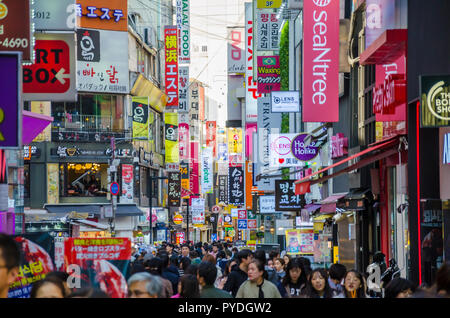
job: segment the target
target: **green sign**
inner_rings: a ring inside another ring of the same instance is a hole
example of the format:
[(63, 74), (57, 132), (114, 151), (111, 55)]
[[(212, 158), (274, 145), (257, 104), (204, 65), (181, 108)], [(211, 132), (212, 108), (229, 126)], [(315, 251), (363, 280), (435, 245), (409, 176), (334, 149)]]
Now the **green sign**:
[(251, 210), (247, 210), (247, 218), (250, 219), (256, 219), (256, 214)]
[(441, 76), (420, 76), (420, 90), (421, 112), (420, 116), (421, 118), (421, 127), (437, 127), (450, 126), (450, 75), (445, 75)]

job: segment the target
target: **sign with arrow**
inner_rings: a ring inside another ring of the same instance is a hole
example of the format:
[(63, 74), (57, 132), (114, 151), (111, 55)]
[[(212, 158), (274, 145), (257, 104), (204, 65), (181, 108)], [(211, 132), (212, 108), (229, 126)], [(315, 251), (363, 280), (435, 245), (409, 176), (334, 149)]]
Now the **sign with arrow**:
[(23, 65), (23, 99), (27, 101), (51, 100), (54, 101), (77, 101), (77, 96), (75, 75), (75, 39), (74, 34), (44, 34), (36, 33), (35, 56), (35, 63), (31, 65)]

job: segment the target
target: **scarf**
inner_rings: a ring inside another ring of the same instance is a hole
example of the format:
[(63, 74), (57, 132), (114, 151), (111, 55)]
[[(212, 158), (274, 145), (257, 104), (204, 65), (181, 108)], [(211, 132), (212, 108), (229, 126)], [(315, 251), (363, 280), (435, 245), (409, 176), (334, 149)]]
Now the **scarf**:
[(259, 286), (258, 284), (257, 286), (259, 289), (259, 293), (258, 298), (265, 298), (264, 295), (264, 291), (263, 293), (262, 287), (264, 283), (264, 278), (262, 282)]

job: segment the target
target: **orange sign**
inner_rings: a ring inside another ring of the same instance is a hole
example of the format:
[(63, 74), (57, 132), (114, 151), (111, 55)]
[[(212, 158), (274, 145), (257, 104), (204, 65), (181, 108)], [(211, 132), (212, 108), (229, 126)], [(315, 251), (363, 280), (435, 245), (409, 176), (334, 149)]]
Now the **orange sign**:
[(77, 24), (79, 28), (87, 28), (118, 31), (128, 31), (127, 13), (127, 0), (76, 0), (76, 4)]
[(173, 221), (175, 225), (176, 224), (178, 225), (182, 223), (183, 222), (183, 218), (182, 215), (178, 214), (177, 214), (173, 217)]
[(253, 170), (252, 161), (246, 161), (245, 176), (245, 183), (246, 209), (250, 210), (254, 209), (253, 208), (252, 202), (253, 204), (252, 195), (253, 175)]

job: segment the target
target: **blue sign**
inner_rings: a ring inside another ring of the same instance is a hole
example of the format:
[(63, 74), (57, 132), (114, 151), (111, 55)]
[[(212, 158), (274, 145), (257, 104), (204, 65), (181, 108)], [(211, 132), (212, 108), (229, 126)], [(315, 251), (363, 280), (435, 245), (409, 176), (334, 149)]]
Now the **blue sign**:
[(247, 220), (238, 220), (238, 229), (241, 230), (247, 229)]
[(117, 196), (119, 193), (119, 184), (117, 182), (113, 182), (110, 187), (110, 191), (112, 195)]
[(217, 241), (217, 234), (211, 234), (211, 241)]

